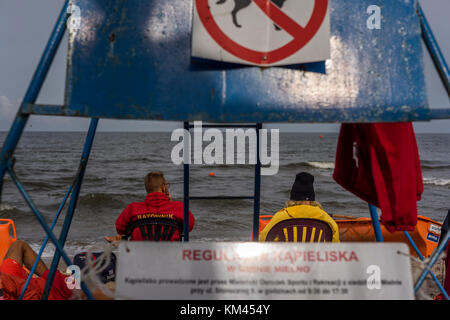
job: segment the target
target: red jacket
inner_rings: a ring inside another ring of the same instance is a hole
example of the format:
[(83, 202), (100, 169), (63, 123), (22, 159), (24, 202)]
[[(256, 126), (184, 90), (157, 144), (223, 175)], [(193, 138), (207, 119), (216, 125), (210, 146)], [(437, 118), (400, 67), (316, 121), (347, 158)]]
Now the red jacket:
[[(118, 234), (125, 235), (127, 227), (129, 224), (139, 219), (150, 218), (168, 218), (175, 219), (181, 223), (184, 221), (184, 206), (182, 202), (176, 201), (170, 201), (168, 197), (164, 193), (158, 192), (154, 192), (147, 195), (144, 202), (136, 202), (129, 204), (116, 220), (116, 229)], [(130, 240), (134, 240), (139, 241), (143, 239), (138, 227), (133, 232)], [(194, 222), (194, 217), (189, 210), (189, 231), (193, 230)], [(180, 235), (177, 229), (173, 235), (171, 241), (176, 241), (180, 240)]]
[(381, 222), (390, 232), (399, 231), (414, 231), (417, 221), (417, 201), (420, 200), (423, 189), (422, 175), (417, 145), (412, 123), (375, 123), (373, 124), (342, 124), (337, 148), (335, 168), (333, 176), (336, 182), (362, 199), (380, 208), (382, 213)]

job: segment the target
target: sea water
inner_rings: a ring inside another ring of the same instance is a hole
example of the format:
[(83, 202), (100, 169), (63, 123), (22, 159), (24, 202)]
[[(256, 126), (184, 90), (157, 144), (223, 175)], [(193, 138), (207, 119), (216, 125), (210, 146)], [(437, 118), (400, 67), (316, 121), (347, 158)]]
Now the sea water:
[[(134, 201), (143, 201), (145, 197), (144, 176), (151, 171), (163, 171), (170, 184), (170, 192), (175, 200), (183, 201), (183, 165), (174, 165), (171, 160), (171, 150), (177, 142), (171, 142), (171, 133), (113, 133), (99, 132), (96, 136), (76, 211), (67, 240), (66, 253), (73, 255), (94, 246), (100, 248), (106, 242), (102, 239), (106, 235), (115, 235), (115, 220), (128, 204)], [(272, 176), (262, 176), (261, 191), (261, 214), (273, 214), (283, 207), (289, 195), (296, 173), (304, 171), (314, 174), (316, 198), (327, 212), (334, 214), (370, 217), (367, 204), (335, 183), (332, 177), (338, 135), (334, 133), (325, 134), (315, 133), (280, 133), (279, 172)], [(25, 132), (15, 153), (16, 160), (15, 171), (49, 224), (52, 220), (77, 170), (86, 133), (74, 132)], [(250, 241), (252, 236), (253, 204), (252, 200), (191, 200), (190, 208), (196, 219), (194, 230), (190, 234), (190, 241)], [(442, 222), (450, 208), (450, 134), (417, 134), (425, 191), (418, 203), (419, 214)], [(252, 196), (254, 189), (254, 167), (250, 165), (190, 165), (190, 196)], [(16, 225), (18, 238), (30, 242), (34, 249), (38, 250), (46, 235), (10, 179), (6, 178), (0, 210), (0, 218), (13, 219)], [(56, 226), (55, 235), (60, 234), (64, 213)], [(51, 244), (44, 254), (44, 258), (52, 256), (53, 248)], [(4, 141), (7, 133), (0, 133), (0, 144)]]

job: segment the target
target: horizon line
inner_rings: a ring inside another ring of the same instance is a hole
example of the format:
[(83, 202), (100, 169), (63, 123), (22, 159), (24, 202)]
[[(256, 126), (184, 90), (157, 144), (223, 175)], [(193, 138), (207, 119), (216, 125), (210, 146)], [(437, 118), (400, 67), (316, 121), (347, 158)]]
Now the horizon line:
[[(108, 130), (97, 130), (97, 133), (170, 133), (173, 131), (169, 131), (137, 130), (120, 130), (116, 131)], [(86, 133), (88, 130), (28, 130), (23, 133), (52, 133), (56, 132), (63, 133)], [(334, 134), (338, 134), (340, 131), (296, 131), (284, 130), (280, 129), (280, 133), (313, 133)], [(450, 134), (450, 132), (441, 132), (425, 131), (421, 132), (419, 131), (414, 132), (417, 134)], [(0, 133), (7, 133), (11, 130), (0, 130)]]

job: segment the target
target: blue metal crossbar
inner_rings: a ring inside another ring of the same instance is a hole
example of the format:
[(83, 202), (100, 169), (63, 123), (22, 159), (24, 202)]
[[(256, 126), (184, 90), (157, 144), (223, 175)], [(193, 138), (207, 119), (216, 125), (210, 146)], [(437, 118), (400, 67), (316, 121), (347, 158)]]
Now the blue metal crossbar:
[[(75, 210), (82, 184), (84, 175), (87, 165), (95, 135), (98, 124), (98, 119), (94, 117), (91, 121), (88, 133), (86, 139), (82, 155), (80, 162), (79, 171), (76, 180), (66, 216), (61, 232), (59, 241), (62, 246), (65, 244), (67, 237), (71, 224)], [(43, 296), (43, 299), (47, 299), (50, 292), (50, 290), (60, 259), (61, 255), (59, 251), (56, 251), (53, 258), (45, 288)]]
[(432, 109), (431, 112), (431, 119), (437, 120), (444, 119), (450, 119), (450, 109)]
[[(58, 241), (46, 223), (42, 215), (34, 204), (29, 195), (16, 175), (11, 166), (11, 162), (9, 162), (7, 168), (9, 174), (11, 178), (16, 185), (19, 191), (22, 195), (25, 201), (29, 206), (36, 217), (41, 226), (55, 246), (56, 248), (56, 252), (59, 252), (62, 257), (67, 265), (73, 264), (65, 252), (62, 245)], [(93, 299), (92, 295), (90, 291), (82, 281), (81, 286), (86, 295), (89, 299)]]
[[(429, 263), (426, 266), (426, 268), (422, 273), (414, 288), (414, 292), (417, 293), (421, 286), (422, 286), (425, 279), (428, 274), (429, 273), (430, 273), (432, 268), (437, 261), (441, 254), (446, 248), (449, 242), (450, 238), (450, 232), (447, 232), (445, 237), (441, 242), (440, 244), (435, 251), (432, 256)], [(446, 296), (447, 299), (449, 299), (448, 295), (444, 289), (445, 288), (440, 288), (442, 293)]]
[[(421, 253), (419, 249), (410, 235), (407, 231), (404, 231), (404, 233), (410, 243), (417, 254), (420, 260), (424, 261), (424, 257)], [(448, 301), (449, 297), (439, 280), (437, 278), (435, 274), (430, 269), (430, 273), (433, 279), (440, 290)]]
[[(253, 241), (258, 241), (259, 229), (260, 201), (261, 175), (261, 166), (259, 153), (260, 141), (259, 135), (263, 125), (260, 122), (255, 124), (224, 124), (202, 125), (202, 128), (255, 128), (257, 140), (256, 144), (257, 160), (255, 166), (254, 196), (205, 196), (207, 197), (193, 196), (189, 196), (189, 183), (190, 173), (189, 175), (190, 166), (187, 162), (184, 165), (184, 241), (189, 241), (189, 200), (221, 200), (244, 199), (249, 199), (254, 200), (253, 227)], [(184, 129), (189, 131), (191, 129), (195, 127), (188, 122), (184, 122)]]
[[(376, 207), (370, 204), (369, 203), (370, 212), (374, 230), (375, 236), (377, 242), (383, 242), (383, 238), (381, 228), (379, 221)], [(432, 265), (431, 263), (426, 266), (427, 270), (428, 270), (439, 289), (448, 301), (449, 297), (447, 293), (437, 277), (431, 270)], [(404, 230), (404, 233), (408, 240), (420, 259), (420, 260), (424, 261), (424, 257), (408, 232)], [(419, 286), (415, 292), (421, 287)]]
[(448, 95), (450, 96), (450, 70), (436, 40), (420, 5), (421, 4), (417, 4), (417, 13), (420, 19), (422, 33), (422, 37), (430, 53), (436, 68), (446, 89)]
[[(69, 1), (65, 1), (59, 16), (33, 76), (30, 84), (25, 95), (18, 113), (13, 123), (0, 154), (0, 202), (1, 200), (1, 192), (3, 185), (4, 176), (7, 169), (9, 174), (27, 203), (30, 207), (47, 235), (54, 244), (56, 248), (56, 252), (61, 255), (68, 265), (72, 264), (70, 260), (46, 223), (23, 186), (15, 174), (11, 165), (12, 157), (29, 118), (29, 114), (20, 112), (25, 106), (35, 103), (49, 70), (65, 32), (66, 28), (66, 21), (69, 16), (68, 11)], [(82, 288), (88, 298), (93, 299), (92, 294), (82, 281)], [(49, 274), (49, 280), (53, 278)]]
[(205, 197), (199, 196), (190, 196), (189, 199), (192, 200), (230, 200), (234, 199), (237, 200), (241, 200), (254, 199), (254, 196), (203, 196)]

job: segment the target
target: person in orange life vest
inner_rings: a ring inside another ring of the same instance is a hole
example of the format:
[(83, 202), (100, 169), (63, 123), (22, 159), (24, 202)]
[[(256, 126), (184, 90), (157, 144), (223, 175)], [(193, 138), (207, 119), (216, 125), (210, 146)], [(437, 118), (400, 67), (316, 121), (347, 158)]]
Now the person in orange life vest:
[[(173, 219), (181, 223), (184, 221), (184, 203), (177, 201), (173, 201), (169, 191), (169, 185), (165, 179), (162, 172), (150, 172), (145, 178), (145, 187), (148, 194), (143, 202), (134, 202), (128, 205), (125, 209), (119, 216), (116, 221), (116, 228), (118, 235), (114, 237), (104, 237), (109, 242), (115, 242), (121, 240), (126, 233), (128, 225), (140, 219), (151, 218), (166, 218)], [(139, 228), (135, 228), (129, 240), (140, 241), (144, 239)], [(194, 217), (189, 210), (189, 232), (194, 228)], [(171, 241), (176, 241), (180, 240), (180, 234), (177, 229), (171, 237)]]
[(273, 216), (271, 220), (261, 232), (259, 236), (259, 241), (266, 241), (266, 238), (270, 230), (278, 223), (284, 220), (297, 218), (301, 218), (321, 220), (327, 223), (330, 227), (332, 231), (332, 242), (339, 242), (339, 236), (338, 227), (335, 221), (331, 218), (329, 214), (324, 211), (320, 203), (315, 200), (315, 193), (313, 185), (314, 181), (314, 176), (305, 172), (301, 172), (296, 175), (296, 178), (292, 187), (290, 195), (290, 200), (286, 202), (285, 208), (282, 209)]

